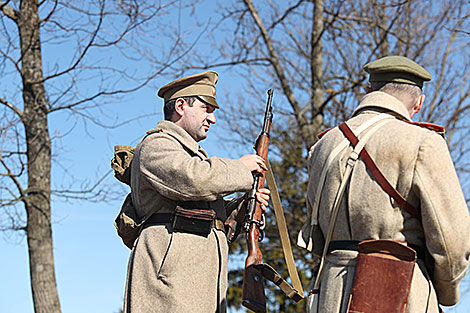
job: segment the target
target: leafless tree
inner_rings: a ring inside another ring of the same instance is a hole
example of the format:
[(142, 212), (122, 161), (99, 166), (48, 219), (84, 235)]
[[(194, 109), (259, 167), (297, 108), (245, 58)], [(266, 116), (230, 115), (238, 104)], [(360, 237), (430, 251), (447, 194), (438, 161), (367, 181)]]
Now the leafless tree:
[(54, 141), (61, 135), (51, 134), (49, 130), (50, 117), (54, 114), (70, 120), (70, 126), (65, 135), (73, 130), (77, 123), (91, 123), (104, 127), (113, 127), (119, 124), (102, 107), (108, 103), (149, 83), (155, 76), (172, 71), (172, 66), (192, 48), (177, 22), (171, 21), (164, 26), (161, 17), (174, 14), (177, 21), (178, 13), (185, 5), (184, 1), (140, 1), (128, 0), (66, 1), (9, 0), (0, 2), (0, 109), (0, 226), (2, 230), (20, 230), (26, 234), (28, 246), (32, 293), (35, 313), (56, 313), (61, 311), (57, 290), (54, 269), (51, 217), (51, 196), (92, 200), (101, 200), (107, 197), (97, 180), (88, 185), (73, 184), (62, 189), (51, 189), (51, 165), (60, 160), (61, 154), (55, 150)]
[[(453, 158), (462, 181), (466, 197), (470, 199), (470, 189), (466, 178), (470, 169), (468, 137), (469, 133), (470, 85), (469, 39), (461, 32), (468, 23), (470, 5), (468, 1), (436, 2), (421, 0), (318, 0), (264, 1), (260, 3), (249, 0), (231, 2), (218, 10), (221, 17), (215, 24), (213, 37), (223, 35), (213, 59), (193, 56), (185, 62), (190, 67), (230, 67), (243, 77), (242, 91), (230, 98), (237, 99), (221, 116), (225, 121), (226, 128), (234, 135), (237, 143), (250, 143), (259, 132), (265, 92), (270, 86), (275, 88), (272, 148), (270, 154), (279, 181), (292, 241), (306, 218), (304, 197), (306, 178), (305, 158), (308, 149), (316, 140), (316, 134), (348, 118), (364, 93), (366, 74), (362, 70), (363, 64), (386, 55), (404, 55), (416, 60), (433, 74), (433, 81), (425, 86), (426, 106), (418, 118), (424, 122), (440, 124), (447, 129), (447, 139)], [(276, 233), (267, 229), (267, 242), (263, 243), (265, 259), (282, 267)], [(295, 255), (301, 262), (308, 281), (311, 256), (296, 250)], [(274, 311), (290, 312), (281, 299)], [(236, 272), (231, 281), (238, 281)]]

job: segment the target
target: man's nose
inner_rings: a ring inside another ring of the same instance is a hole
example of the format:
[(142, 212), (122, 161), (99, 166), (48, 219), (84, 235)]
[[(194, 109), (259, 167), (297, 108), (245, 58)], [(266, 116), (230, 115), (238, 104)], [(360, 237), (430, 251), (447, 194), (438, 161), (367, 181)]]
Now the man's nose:
[(216, 118), (214, 112), (212, 112), (208, 115), (207, 120), (212, 124), (216, 123)]

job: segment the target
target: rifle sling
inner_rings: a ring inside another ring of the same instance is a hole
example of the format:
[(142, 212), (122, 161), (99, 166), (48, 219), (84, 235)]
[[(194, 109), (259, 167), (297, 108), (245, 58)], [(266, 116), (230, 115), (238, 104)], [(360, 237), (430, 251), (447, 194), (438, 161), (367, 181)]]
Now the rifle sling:
[(271, 194), (271, 201), (273, 206), (280, 235), (281, 243), (290, 278), (292, 282), (293, 287), (286, 281), (270, 266), (266, 264), (263, 264), (263, 273), (265, 278), (271, 281), (275, 284), (290, 298), (297, 302), (303, 299), (304, 293), (300, 279), (298, 274), (293, 255), (285, 218), (278, 191), (270, 163), (266, 162), (268, 169), (266, 172), (266, 178)]
[(282, 290), (289, 298), (294, 300), (294, 301), (298, 302), (304, 298), (302, 287), (300, 285), (300, 291), (293, 287), (271, 266), (268, 264), (264, 263), (259, 266), (262, 266), (263, 277), (268, 280), (272, 282)]

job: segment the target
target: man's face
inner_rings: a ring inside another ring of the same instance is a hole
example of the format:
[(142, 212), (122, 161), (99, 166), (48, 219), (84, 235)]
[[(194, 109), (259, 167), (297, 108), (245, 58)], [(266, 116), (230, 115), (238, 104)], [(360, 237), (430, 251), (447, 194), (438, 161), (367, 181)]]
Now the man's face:
[(206, 138), (210, 125), (216, 122), (215, 114), (214, 113), (215, 107), (196, 99), (192, 106), (185, 102), (183, 109), (184, 113), (181, 120), (181, 125), (184, 130), (193, 138), (198, 142)]

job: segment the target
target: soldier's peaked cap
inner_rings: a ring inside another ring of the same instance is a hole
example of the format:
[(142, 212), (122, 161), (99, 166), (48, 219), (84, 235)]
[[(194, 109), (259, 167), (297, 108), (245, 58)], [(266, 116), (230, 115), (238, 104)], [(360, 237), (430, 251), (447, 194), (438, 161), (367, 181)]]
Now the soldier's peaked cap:
[(418, 86), (422, 88), (424, 81), (431, 81), (431, 74), (425, 69), (412, 60), (402, 56), (388, 56), (369, 63), (364, 66), (365, 71), (370, 74), (369, 82), (393, 82), (404, 83)]
[(157, 94), (166, 102), (172, 99), (189, 96), (196, 96), (205, 102), (219, 109), (215, 96), (216, 96), (215, 86), (218, 80), (218, 74), (214, 71), (206, 71), (204, 72), (184, 77), (183, 77), (171, 82), (160, 88)]

